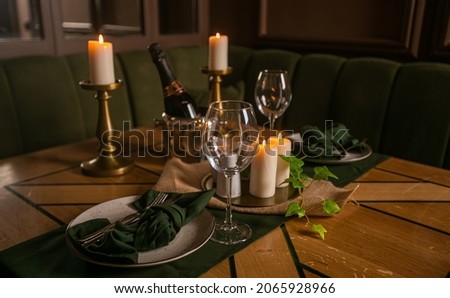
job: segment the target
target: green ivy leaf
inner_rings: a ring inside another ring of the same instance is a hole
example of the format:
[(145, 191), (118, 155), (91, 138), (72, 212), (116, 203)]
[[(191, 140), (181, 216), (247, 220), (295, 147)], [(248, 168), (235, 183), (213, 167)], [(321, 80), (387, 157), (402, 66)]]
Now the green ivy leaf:
[(288, 216), (296, 215), (300, 218), (302, 218), (306, 213), (305, 209), (302, 208), (298, 203), (299, 202), (294, 202), (289, 205), (287, 211), (285, 215), (285, 217), (290, 217)]
[(288, 163), (289, 163), (290, 167), (290, 171), (291, 175), (296, 176), (300, 173), (304, 172), (303, 171), (304, 162), (302, 159), (298, 158), (295, 156), (289, 156), (279, 155), (279, 157)]
[(296, 170), (301, 169), (301, 171), (303, 171), (302, 166), (303, 168), (304, 163), (303, 159), (299, 158), (295, 157), (297, 156), (292, 156), (278, 155), (279, 157), (290, 164), (291, 170), (293, 169)]
[(336, 179), (338, 179), (338, 177), (329, 170), (327, 166), (319, 166), (321, 167), (316, 167), (313, 169), (314, 173), (313, 179), (316, 180), (329, 180), (330, 177)]
[(286, 179), (282, 182), (285, 183), (289, 183), (291, 184), (293, 188), (303, 189), (304, 187), (304, 186), (303, 182), (298, 179), (291, 177)]
[(303, 173), (303, 169), (304, 161), (300, 158), (295, 157), (297, 156), (289, 156), (279, 155), (280, 158), (289, 163), (290, 167), (290, 176), (287, 180), (283, 181), (289, 183), (295, 188), (299, 188), (297, 189), (301, 190), (305, 187), (304, 183), (311, 178), (307, 175), (308, 174)]
[(300, 181), (304, 182), (311, 179), (309, 177), (307, 174), (303, 173), (299, 173), (296, 177), (296, 179), (300, 180)]
[(322, 208), (329, 216), (330, 214), (330, 216), (340, 212), (341, 210), (341, 209), (337, 203), (329, 199), (325, 199), (323, 203)]
[[(279, 155), (280, 158), (289, 163), (290, 167), (290, 177), (286, 179), (283, 183), (288, 183), (292, 185), (292, 187), (298, 189), (300, 194), (305, 187), (305, 184), (312, 179), (303, 171), (304, 162), (303, 159), (295, 156), (289, 156)], [(338, 179), (338, 177), (331, 172), (326, 166), (320, 166), (313, 169), (314, 173), (313, 180), (327, 180), (330, 178)], [(287, 217), (294, 215), (297, 215), (299, 218), (306, 217), (309, 226), (309, 220), (305, 210), (296, 202), (289, 205), (285, 215)], [(339, 206), (334, 202), (328, 199), (323, 202), (323, 209), (329, 216), (341, 211)], [(313, 224), (311, 229), (319, 234), (323, 241), (325, 237), (326, 229), (320, 224)]]
[(313, 231), (319, 234), (322, 240), (324, 240), (325, 236), (325, 233), (328, 231), (320, 224), (313, 224), (311, 228), (312, 230)]

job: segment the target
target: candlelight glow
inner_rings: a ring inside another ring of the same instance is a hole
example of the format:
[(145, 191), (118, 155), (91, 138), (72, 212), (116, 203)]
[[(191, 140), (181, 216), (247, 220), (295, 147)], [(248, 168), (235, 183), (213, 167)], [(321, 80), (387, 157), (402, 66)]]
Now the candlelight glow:
[(228, 36), (219, 34), (218, 31), (216, 34), (209, 37), (209, 49), (208, 68), (211, 70), (223, 70), (228, 68)]
[(110, 84), (115, 82), (114, 67), (114, 61), (113, 46), (111, 42), (104, 41), (103, 35), (102, 37), (101, 33), (98, 37), (98, 41), (96, 40), (89, 40), (88, 43), (89, 60), (90, 72), (90, 79), (93, 84), (102, 85)]

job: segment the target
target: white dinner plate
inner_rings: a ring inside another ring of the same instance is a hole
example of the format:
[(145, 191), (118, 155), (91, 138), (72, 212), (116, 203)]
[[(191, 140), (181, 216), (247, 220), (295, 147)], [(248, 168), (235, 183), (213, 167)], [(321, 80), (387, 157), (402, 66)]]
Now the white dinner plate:
[(94, 259), (86, 254), (84, 250), (75, 245), (72, 238), (68, 235), (67, 231), (75, 225), (92, 219), (101, 218), (107, 218), (110, 222), (119, 220), (125, 216), (136, 211), (131, 205), (139, 196), (128, 196), (101, 203), (87, 210), (71, 221), (66, 230), (66, 240), (70, 249), (79, 257), (89, 262), (102, 265), (116, 267), (141, 267), (152, 266), (170, 262), (179, 259), (192, 253), (200, 248), (207, 242), (214, 232), (214, 217), (205, 209), (188, 223), (182, 227), (174, 239), (166, 246), (151, 250), (138, 253), (138, 263), (134, 264), (127, 264), (111, 263)]
[(364, 151), (360, 152), (354, 151), (350, 151), (343, 157), (339, 159), (314, 158), (305, 158), (304, 160), (312, 163), (325, 164), (346, 164), (362, 160), (368, 157), (372, 154), (372, 150), (370, 146), (367, 145)]

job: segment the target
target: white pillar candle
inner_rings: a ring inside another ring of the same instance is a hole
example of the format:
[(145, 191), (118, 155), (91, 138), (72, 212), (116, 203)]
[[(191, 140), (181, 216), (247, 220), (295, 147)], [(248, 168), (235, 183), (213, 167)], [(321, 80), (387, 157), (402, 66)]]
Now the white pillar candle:
[(266, 145), (266, 141), (263, 141), (263, 144), (259, 145), (258, 151), (251, 163), (249, 193), (255, 197), (264, 198), (269, 198), (274, 196), (276, 188), (276, 178), (277, 156), (276, 148)]
[[(288, 183), (283, 183), (290, 175), (290, 164), (278, 156), (277, 162), (276, 179), (276, 187), (280, 187), (279, 188), (288, 186)], [(291, 141), (287, 139), (282, 137), (281, 132), (277, 137), (273, 137), (269, 138), (269, 144), (271, 144), (271, 147), (277, 147), (277, 155), (290, 156), (291, 152)]]
[(89, 65), (90, 77), (91, 84), (102, 85), (110, 84), (115, 82), (114, 66), (113, 57), (113, 48), (112, 43), (108, 42), (104, 42), (102, 35), (99, 35), (99, 40), (88, 40)]
[(228, 68), (228, 37), (225, 35), (221, 35), (218, 33), (214, 36), (209, 36), (209, 55), (208, 66), (209, 70), (223, 70)]

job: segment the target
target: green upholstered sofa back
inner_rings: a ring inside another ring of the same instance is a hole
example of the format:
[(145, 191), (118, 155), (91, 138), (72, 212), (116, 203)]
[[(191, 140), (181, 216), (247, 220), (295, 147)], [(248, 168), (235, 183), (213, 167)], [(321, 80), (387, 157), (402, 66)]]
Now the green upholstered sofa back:
[[(7, 83), (3, 88), (1, 102), (8, 102), (9, 111), (2, 111), (2, 114), (9, 114), (6, 122), (2, 115), (2, 134), (14, 134), (14, 138), (8, 139), (2, 139), (2, 155), (33, 151), (47, 147), (78, 140), (86, 137), (83, 119), (76, 88), (74, 84), (69, 67), (64, 58), (46, 57), (26, 57), (24, 58), (12, 59), (3, 63), (2, 68), (4, 79)], [(5, 152), (4, 145), (8, 149), (15, 148), (18, 150)]]
[(282, 127), (297, 130), (307, 124), (323, 127), (325, 119), (343, 123), (350, 129), (352, 134), (360, 138), (367, 138), (370, 145), (375, 151), (410, 160), (441, 167), (450, 168), (449, 142), (450, 130), (450, 65), (436, 63), (414, 63), (402, 64), (387, 60), (372, 58), (360, 58), (346, 59), (334, 56), (313, 54), (302, 57), (294, 74), (292, 84), (294, 98), (282, 121)]
[[(368, 142), (375, 151), (440, 167), (450, 168), (450, 65), (438, 63), (409, 63), (405, 64), (378, 58), (347, 58), (322, 54), (301, 55), (293, 52), (275, 49), (257, 50), (232, 46), (229, 52), (229, 63), (234, 72), (222, 79), (222, 99), (242, 99), (253, 103), (253, 90), (259, 70), (267, 68), (287, 69), (291, 76), (293, 99), (290, 107), (277, 123), (278, 128), (297, 131), (306, 124), (322, 127), (326, 119), (344, 123), (354, 135), (361, 138), (367, 137)], [(2, 136), (0, 147), (0, 158), (15, 155), (88, 138), (95, 135), (97, 119), (97, 103), (91, 91), (82, 90), (78, 85), (79, 81), (89, 79), (87, 53), (81, 53), (62, 57), (37, 56), (16, 58), (0, 61), (0, 120)], [(160, 117), (163, 110), (162, 93), (158, 74), (147, 51), (143, 49), (115, 54), (115, 75), (124, 81), (124, 87), (113, 92), (110, 104), (113, 126), (117, 129), (140, 126), (152, 124), (153, 119)], [(207, 48), (202, 46), (171, 48), (166, 50), (168, 58), (176, 75), (193, 95), (201, 106), (207, 106), (209, 98), (208, 77), (199, 70), (207, 64)], [(259, 124), (267, 121), (257, 110)]]

